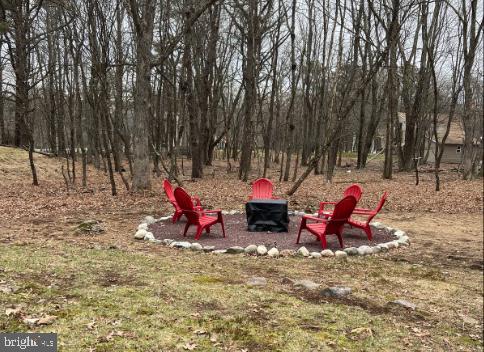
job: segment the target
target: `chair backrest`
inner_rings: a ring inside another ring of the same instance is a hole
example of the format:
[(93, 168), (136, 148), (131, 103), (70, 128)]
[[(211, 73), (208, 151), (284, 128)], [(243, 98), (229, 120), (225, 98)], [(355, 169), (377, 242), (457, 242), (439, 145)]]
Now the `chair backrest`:
[(387, 197), (387, 192), (384, 192), (384, 193), (381, 198), (375, 210), (375, 213), (378, 213), (382, 208), (386, 201)]
[(355, 197), (351, 195), (345, 197), (341, 200), (335, 205), (334, 210), (329, 222), (335, 225), (343, 225), (348, 219), (351, 215), (355, 207), (357, 202)]
[(387, 196), (387, 192), (385, 192), (382, 196), (377, 206), (374, 210), (368, 217), (366, 220), (367, 224), (369, 224), (372, 220), (379, 212), (382, 208), (386, 201)]
[(252, 184), (252, 198), (255, 199), (271, 199), (272, 197), (273, 190), (273, 186), (272, 182), (268, 179), (264, 178), (261, 178), (257, 180)]
[(180, 187), (177, 187), (174, 192), (174, 196), (179, 207), (183, 210), (189, 211), (185, 213), (185, 215), (190, 222), (198, 222), (199, 216), (197, 212), (195, 212), (194, 205), (192, 199), (184, 189)]
[(350, 186), (344, 191), (343, 197), (351, 196), (355, 197), (356, 201), (358, 202), (361, 198), (362, 194), (362, 190), (360, 186), (356, 184), (354, 184)]
[(173, 187), (169, 180), (167, 179), (166, 178), (163, 182), (163, 187), (166, 195), (170, 201), (171, 202), (176, 202), (176, 200), (174, 194)]

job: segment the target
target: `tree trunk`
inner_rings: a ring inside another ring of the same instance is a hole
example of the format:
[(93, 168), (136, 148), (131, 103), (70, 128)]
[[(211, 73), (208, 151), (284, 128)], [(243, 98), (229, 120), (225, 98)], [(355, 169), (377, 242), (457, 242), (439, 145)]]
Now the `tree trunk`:
[[(151, 86), (150, 82), (151, 68), (151, 54), (153, 35), (154, 18), (156, 5), (154, 0), (130, 0), (130, 8), (133, 19), (135, 30), (136, 56), (136, 77), (134, 103), (133, 151), (133, 177), (131, 190), (135, 192), (151, 189), (150, 150), (148, 136), (151, 99)], [(138, 6), (142, 7), (141, 13)]]

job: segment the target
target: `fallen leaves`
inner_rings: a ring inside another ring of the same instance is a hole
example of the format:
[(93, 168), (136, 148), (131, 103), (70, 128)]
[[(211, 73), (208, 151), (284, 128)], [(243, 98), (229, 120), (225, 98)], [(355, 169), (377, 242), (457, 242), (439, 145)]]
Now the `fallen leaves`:
[(35, 317), (30, 315), (27, 315), (24, 311), (24, 305), (15, 305), (7, 308), (6, 307), (5, 314), (8, 317), (17, 317), (25, 324), (31, 326), (52, 325), (57, 318), (57, 316), (53, 315), (44, 314), (39, 317)]
[(116, 331), (110, 331), (106, 336), (102, 336), (98, 338), (98, 341), (101, 342), (107, 342), (111, 341), (116, 337), (131, 338), (135, 338), (138, 336), (133, 332), (118, 330), (114, 330)]
[(351, 330), (350, 334), (352, 339), (357, 340), (363, 340), (367, 338), (373, 337), (373, 332), (371, 328), (367, 327), (360, 327), (352, 330)]
[(45, 315), (39, 318), (29, 317), (24, 317), (23, 320), (22, 320), (24, 324), (31, 326), (51, 325), (57, 318), (57, 316), (51, 315)]
[(184, 350), (188, 350), (191, 351), (196, 349), (197, 345), (197, 344), (189, 342), (187, 342), (183, 347)]
[(11, 294), (11, 293), (15, 293), (18, 291), (18, 287), (17, 287), (13, 285), (9, 284), (2, 280), (1, 282), (0, 280), (0, 293)]
[(12, 306), (14, 307), (7, 308), (5, 312), (6, 315), (9, 316), (15, 316), (20, 315), (21, 311), (22, 311), (22, 307), (20, 306)]

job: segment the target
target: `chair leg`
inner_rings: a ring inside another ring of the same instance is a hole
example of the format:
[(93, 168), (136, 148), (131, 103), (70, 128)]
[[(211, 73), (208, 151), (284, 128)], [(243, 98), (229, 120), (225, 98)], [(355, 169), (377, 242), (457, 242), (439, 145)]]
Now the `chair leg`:
[(207, 227), (206, 229), (206, 233), (209, 234), (210, 232), (210, 227)]
[(175, 210), (175, 212), (172, 218), (172, 222), (175, 223), (180, 219), (183, 214), (183, 211), (181, 211)]
[(183, 236), (185, 237), (187, 232), (190, 225), (190, 224), (191, 223), (187, 222), (184, 229)]
[(301, 221), (301, 222), (299, 226), (298, 234), (296, 244), (299, 244), (300, 238), (301, 233), (304, 228), (306, 228), (306, 219), (303, 218)]
[(225, 239), (226, 235), (225, 232), (224, 223), (223, 219), (222, 218), (220, 222), (222, 229), (223, 236)]
[(339, 243), (341, 248), (344, 248), (343, 240), (342, 235), (342, 231), (340, 231), (335, 235), (337, 235)]
[(323, 250), (326, 249), (327, 246), (326, 235), (324, 232), (322, 235), (318, 236), (318, 239), (322, 240), (321, 241), (321, 245)]
[(373, 240), (372, 239), (372, 234), (371, 227), (367, 224), (364, 229), (365, 232), (369, 241)]
[(301, 233), (303, 228), (301, 224), (299, 227), (297, 239), (296, 244), (299, 244), (300, 240)]
[(341, 236), (341, 233), (339, 233), (335, 236), (338, 236), (338, 241), (341, 248), (344, 248), (343, 241), (343, 236)]
[(197, 229), (197, 234), (196, 232), (195, 240), (199, 240), (200, 237), (203, 231), (203, 227), (199, 225)]

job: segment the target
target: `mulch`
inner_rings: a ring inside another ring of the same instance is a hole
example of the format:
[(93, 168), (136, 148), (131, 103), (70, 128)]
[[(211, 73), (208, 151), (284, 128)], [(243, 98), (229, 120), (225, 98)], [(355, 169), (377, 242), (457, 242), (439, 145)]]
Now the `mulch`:
[[(298, 226), (301, 220), (301, 216), (290, 216), (289, 229), (287, 233), (255, 232), (247, 232), (247, 223), (245, 214), (236, 214), (234, 215), (224, 215), (224, 219), (226, 234), (226, 238), (223, 238), (220, 224), (216, 224), (212, 226), (210, 235), (204, 232), (200, 238), (199, 243), (205, 246), (215, 246), (216, 249), (223, 249), (234, 246), (238, 246), (245, 247), (251, 244), (259, 245), (264, 244), (269, 248), (276, 247), (280, 250), (285, 249), (291, 249), (296, 250), (303, 245), (310, 251), (321, 251), (321, 247), (320, 243), (316, 241), (316, 237), (304, 230), (301, 236), (300, 244), (296, 244)], [(194, 238), (196, 227), (192, 225), (188, 231), (187, 236), (183, 238), (182, 233), (186, 223), (185, 217), (178, 222), (172, 225), (171, 220), (155, 223), (150, 226), (150, 230), (158, 240), (171, 239), (178, 241), (184, 241), (195, 242)], [(345, 248), (350, 247), (358, 247), (362, 245), (373, 245), (390, 241), (396, 239), (388, 231), (380, 229), (372, 228), (373, 239), (370, 243), (362, 230), (347, 227), (344, 232), (343, 237)], [(327, 238), (327, 248), (335, 250), (340, 249), (336, 236), (330, 234)]]

